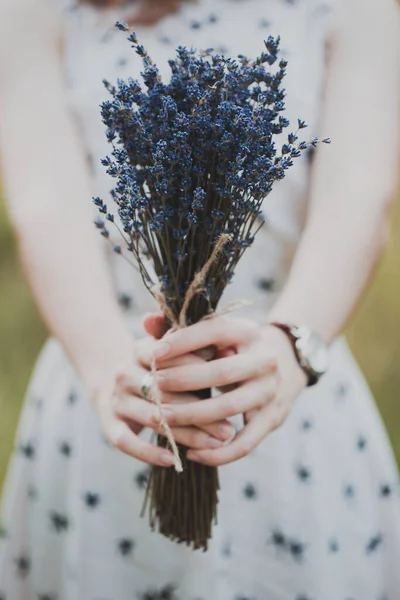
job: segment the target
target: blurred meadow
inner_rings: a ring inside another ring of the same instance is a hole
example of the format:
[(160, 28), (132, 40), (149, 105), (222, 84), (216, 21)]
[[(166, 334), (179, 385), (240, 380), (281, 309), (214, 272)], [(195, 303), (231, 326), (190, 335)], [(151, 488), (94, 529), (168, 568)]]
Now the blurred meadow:
[[(376, 274), (372, 285), (346, 331), (350, 345), (369, 382), (386, 425), (398, 460), (400, 463), (400, 345), (399, 341), (400, 329), (400, 195), (393, 209), (391, 242)], [(14, 238), (7, 220), (4, 204), (0, 199), (0, 491), (13, 443), (14, 437), (25, 389), (37, 354), (45, 338), (46, 334), (35, 309), (18, 265)]]

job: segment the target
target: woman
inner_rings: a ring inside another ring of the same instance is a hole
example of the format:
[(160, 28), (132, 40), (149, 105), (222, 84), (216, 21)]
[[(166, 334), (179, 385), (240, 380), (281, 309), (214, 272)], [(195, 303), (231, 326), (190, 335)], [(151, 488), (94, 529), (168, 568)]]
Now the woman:
[[(0, 0), (0, 135), (7, 198), (27, 276), (52, 337), (42, 352), (30, 385), (4, 495), (2, 546), (0, 556), (0, 590), (6, 600), (150, 600), (396, 600), (400, 595), (400, 518), (396, 467), (369, 389), (340, 332), (356, 306), (387, 243), (389, 214), (396, 188), (397, 138), (399, 127), (398, 12), (393, 0), (247, 0), (206, 0), (178, 5), (157, 3), (106, 8), (104, 0), (87, 4), (66, 0), (58, 7), (56, 0)], [(243, 259), (226, 297), (251, 299), (247, 313), (222, 317), (176, 332), (158, 343), (165, 325), (157, 313), (142, 319), (151, 304), (139, 278), (119, 257), (110, 258), (93, 230), (90, 198), (98, 193), (104, 197), (111, 185), (98, 160), (108, 151), (97, 107), (106, 96), (100, 80), (139, 74), (140, 65), (121, 34), (112, 27), (117, 19), (131, 18), (139, 37), (166, 76), (168, 59), (180, 43), (231, 54), (257, 55), (267, 34), (280, 34), (289, 66), (286, 88), (289, 117), (306, 119), (310, 135), (332, 135), (335, 143), (299, 163), (265, 202), (266, 225)], [(139, 517), (148, 466), (142, 463), (172, 465), (172, 456), (138, 434), (143, 427), (157, 430), (159, 416), (154, 406), (143, 398), (143, 382), (154, 351), (158, 359), (158, 384), (164, 395), (165, 413), (176, 439), (191, 447), (191, 459), (222, 467), (219, 518), (208, 553), (196, 553), (150, 532), (147, 522)], [(307, 327), (322, 350), (328, 345), (329, 369), (316, 365), (309, 351), (302, 366), (287, 334), (271, 322)], [(193, 402), (189, 390), (235, 384), (213, 401)], [(190, 353), (213, 344), (220, 358), (205, 364)], [(229, 418), (246, 425), (233, 440)], [(105, 261), (113, 266), (110, 279)]]

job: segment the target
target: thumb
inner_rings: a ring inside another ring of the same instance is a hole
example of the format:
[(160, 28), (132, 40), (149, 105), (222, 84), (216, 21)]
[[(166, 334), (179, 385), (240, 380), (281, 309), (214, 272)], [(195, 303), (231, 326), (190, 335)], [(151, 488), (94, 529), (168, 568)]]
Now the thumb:
[(164, 315), (155, 313), (150, 313), (144, 316), (143, 324), (145, 331), (150, 335), (156, 339), (161, 339), (168, 330)]

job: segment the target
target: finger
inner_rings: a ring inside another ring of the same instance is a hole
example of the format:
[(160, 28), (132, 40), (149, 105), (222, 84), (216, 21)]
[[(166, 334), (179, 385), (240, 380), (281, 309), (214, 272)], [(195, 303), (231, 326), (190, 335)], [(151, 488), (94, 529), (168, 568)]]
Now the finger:
[[(135, 356), (140, 364), (150, 370), (154, 357), (154, 351), (156, 347), (156, 342), (151, 338), (141, 340), (136, 346), (135, 351)], [(157, 368), (168, 368), (181, 365), (196, 364), (203, 362), (205, 359), (202, 355), (190, 354), (185, 355), (165, 360), (158, 359), (156, 363)]]
[[(160, 426), (162, 418), (159, 407), (158, 406), (139, 397), (126, 394), (115, 396), (113, 404), (115, 415), (120, 419), (136, 423), (140, 423), (142, 426), (151, 428), (157, 430)], [(168, 408), (163, 414), (166, 419), (168, 412)]]
[(237, 435), (231, 443), (214, 450), (189, 451), (186, 457), (190, 460), (213, 466), (221, 466), (238, 460), (250, 454), (254, 448), (260, 444), (271, 431), (279, 426), (283, 420), (283, 416), (278, 418), (278, 413), (275, 408), (266, 407), (259, 411)]
[(236, 349), (232, 347), (229, 347), (225, 348), (218, 350), (216, 355), (215, 358), (226, 358), (233, 355), (237, 354)]
[[(158, 406), (140, 397), (129, 394), (125, 390), (114, 397), (114, 409), (119, 418), (130, 421), (133, 423), (138, 423), (143, 427), (148, 427), (158, 431), (161, 420), (161, 414)], [(231, 440), (235, 433), (234, 427), (228, 420), (222, 419), (217, 422), (207, 423), (199, 428), (207, 434), (224, 442)], [(163, 399), (170, 406), (179, 404), (196, 403), (201, 402), (196, 396), (187, 394), (181, 394), (182, 398), (176, 395), (165, 394)], [(171, 410), (166, 406), (163, 410), (163, 415), (168, 422)]]
[(102, 429), (108, 441), (119, 450), (144, 462), (151, 464), (163, 466), (172, 466), (175, 461), (172, 452), (144, 441), (134, 434), (128, 424), (115, 417), (114, 412), (114, 404), (110, 397), (103, 394), (98, 405), (99, 416)]
[(164, 391), (191, 391), (225, 386), (230, 384), (237, 383), (261, 376), (276, 370), (276, 360), (259, 351), (249, 354), (240, 354), (206, 363), (184, 367), (177, 367), (159, 370), (156, 375), (159, 388)]
[(224, 317), (215, 317), (168, 334), (162, 341), (158, 342), (156, 352), (156, 356), (160, 358), (169, 358), (196, 351), (202, 348), (215, 345), (219, 348), (244, 344), (256, 339), (259, 329), (253, 321), (244, 319), (235, 319)]
[[(235, 434), (235, 429), (228, 419), (222, 419), (214, 422), (202, 424), (198, 427), (212, 436), (225, 442), (233, 438)], [(166, 410), (164, 414), (167, 420), (172, 416), (170, 407), (197, 403), (202, 402), (196, 395), (183, 393), (173, 394), (165, 392), (163, 394), (163, 404)]]
[(122, 452), (138, 459), (146, 463), (161, 466), (172, 466), (174, 463), (174, 457), (172, 453), (165, 449), (144, 441), (134, 434), (130, 428), (125, 422), (115, 419), (108, 423), (105, 433), (108, 440), (112, 445)]
[(223, 420), (213, 423), (200, 425), (199, 428), (214, 437), (224, 442), (230, 441), (234, 438), (236, 431), (233, 425), (227, 420)]
[(160, 314), (150, 313), (144, 316), (143, 324), (145, 331), (150, 335), (156, 339), (160, 339), (164, 336), (168, 329), (167, 323), (166, 323), (164, 315)]
[(186, 403), (166, 404), (167, 411), (166, 418), (169, 424), (175, 426), (195, 425), (200, 426), (220, 421), (251, 410), (255, 408), (259, 409), (270, 403), (274, 399), (276, 390), (276, 382), (274, 377), (267, 377), (259, 380), (255, 380), (243, 385), (228, 393), (212, 398), (193, 403)]
[(257, 415), (259, 411), (258, 409), (253, 409), (249, 411), (248, 411), (243, 414), (243, 420), (244, 424), (246, 424), (256, 416), (258, 416)]
[[(223, 441), (210, 435), (195, 426), (189, 427), (183, 427), (171, 428), (175, 441), (189, 448), (200, 449), (214, 449), (224, 445)], [(162, 435), (162, 430), (160, 432)]]
[(142, 388), (144, 382), (146, 378), (149, 374), (149, 370), (135, 365), (128, 371), (118, 373), (115, 380), (116, 391), (119, 396), (126, 394), (128, 392), (131, 394), (138, 396), (143, 397)]

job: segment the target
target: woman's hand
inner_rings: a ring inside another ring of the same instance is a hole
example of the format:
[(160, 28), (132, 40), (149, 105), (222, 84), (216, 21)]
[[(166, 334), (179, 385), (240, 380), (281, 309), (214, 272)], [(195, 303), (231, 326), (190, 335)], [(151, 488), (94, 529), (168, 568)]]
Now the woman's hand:
[[(149, 372), (156, 342), (149, 337), (133, 342), (133, 359), (129, 367), (120, 369), (108, 378), (108, 383), (96, 386), (97, 392), (91, 394), (93, 403), (98, 411), (103, 431), (108, 441), (118, 449), (145, 462), (157, 465), (170, 466), (174, 464), (174, 458), (172, 452), (140, 439), (139, 434), (145, 426), (162, 434), (160, 409), (151, 402), (143, 398), (142, 389), (143, 379)], [(219, 447), (234, 435), (234, 427), (225, 419), (207, 423), (199, 427), (192, 425), (171, 427), (175, 441), (193, 449), (207, 449)], [(180, 357), (157, 362), (157, 368), (185, 368), (201, 364), (205, 361), (194, 355), (186, 354)], [(163, 401), (173, 405), (183, 402), (188, 404), (198, 402), (198, 398), (192, 394), (168, 393), (163, 394)], [(164, 417), (167, 418), (168, 410), (164, 410)], [(101, 379), (106, 382), (107, 376)]]
[(306, 385), (306, 376), (298, 364), (289, 340), (283, 332), (271, 325), (261, 326), (250, 320), (236, 318), (216, 317), (172, 333), (159, 343), (154, 353), (165, 361), (210, 346), (216, 347), (218, 354), (225, 357), (206, 363), (195, 363), (185, 366), (169, 366), (158, 370), (157, 375), (158, 384), (165, 397), (174, 392), (184, 393), (210, 387), (219, 388), (230, 386), (230, 391), (208, 400), (178, 404), (166, 403), (166, 418), (171, 427), (203, 426), (243, 413), (245, 425), (232, 442), (217, 449), (190, 450), (187, 457), (192, 460), (215, 466), (232, 462), (248, 454), (271, 432), (284, 422), (296, 398)]

